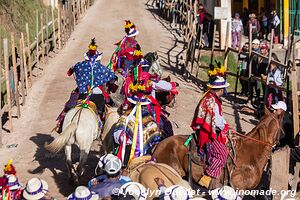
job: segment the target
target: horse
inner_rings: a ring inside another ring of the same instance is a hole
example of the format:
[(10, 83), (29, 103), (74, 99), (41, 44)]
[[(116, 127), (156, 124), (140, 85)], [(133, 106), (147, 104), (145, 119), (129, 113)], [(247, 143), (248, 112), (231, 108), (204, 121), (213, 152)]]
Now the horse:
[[(99, 135), (100, 130), (97, 117), (95, 113), (89, 109), (84, 108), (80, 107), (75, 107), (67, 112), (63, 124), (62, 133), (49, 144), (45, 143), (45, 147), (49, 152), (57, 153), (64, 148), (65, 152), (66, 160), (66, 164), (68, 171), (68, 177), (70, 181), (73, 180), (77, 185), (79, 182), (79, 178), (83, 175), (84, 171), (84, 165), (86, 162), (93, 142)], [(76, 143), (79, 147), (80, 151), (80, 157), (79, 164), (76, 170), (73, 165), (71, 157), (72, 151), (71, 145)], [(72, 169), (73, 169), (75, 173), (75, 177), (73, 176)]]
[(157, 74), (160, 78), (162, 75), (162, 71), (160, 65), (160, 60), (158, 55), (157, 52), (148, 52), (144, 57), (144, 59), (148, 61), (149, 62), (151, 67), (150, 68), (148, 71), (150, 74)]
[[(239, 137), (236, 141), (235, 150), (235, 161), (236, 167), (228, 170), (232, 172), (229, 182), (233, 188), (244, 190), (248, 190), (257, 187), (260, 182), (264, 168), (270, 158), (272, 151), (272, 146), (278, 143), (281, 130), (280, 126), (285, 112), (281, 110), (271, 113), (265, 106), (265, 116), (263, 116), (258, 125), (243, 137)], [(189, 135), (177, 135), (168, 138), (159, 143), (153, 151), (152, 157), (158, 162), (167, 164), (174, 168), (181, 176), (187, 176), (189, 167), (188, 162), (188, 154), (191, 147), (196, 147), (196, 143), (194, 140), (194, 144), (190, 144), (190, 148), (183, 146)], [(204, 174), (205, 164), (204, 162), (197, 162), (192, 157), (191, 168), (192, 172), (191, 173), (192, 180), (197, 183), (201, 179)], [(197, 148), (192, 148), (192, 155), (199, 157), (197, 154)], [(220, 176), (224, 178), (225, 172)]]

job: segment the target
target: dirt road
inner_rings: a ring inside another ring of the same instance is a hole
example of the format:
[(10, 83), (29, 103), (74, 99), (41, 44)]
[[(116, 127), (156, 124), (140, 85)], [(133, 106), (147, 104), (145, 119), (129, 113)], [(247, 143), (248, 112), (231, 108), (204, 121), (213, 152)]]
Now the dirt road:
[[(50, 60), (45, 69), (41, 78), (35, 82), (28, 97), (26, 106), (22, 108), (22, 115), (20, 119), (13, 122), (15, 130), (13, 134), (5, 134), (3, 143), (7, 144), (18, 143), (17, 148), (8, 149), (4, 147), (0, 152), (0, 166), (3, 166), (11, 157), (16, 168), (19, 179), (25, 186), (26, 181), (32, 177), (37, 176), (47, 181), (51, 192), (58, 199), (63, 199), (72, 192), (74, 188), (67, 183), (64, 162), (62, 153), (55, 156), (46, 152), (43, 147), (44, 143), (57, 136), (57, 133), (50, 133), (51, 129), (55, 126), (55, 119), (62, 109), (72, 90), (75, 86), (75, 81), (66, 75), (68, 68), (73, 64), (83, 59), (83, 55), (86, 51), (91, 38), (95, 37), (100, 51), (104, 52), (102, 63), (106, 65), (115, 47), (113, 44), (121, 39), (124, 34), (123, 29), (124, 19), (130, 19), (135, 23), (140, 33), (137, 38), (141, 46), (144, 53), (151, 51), (158, 51), (161, 58), (162, 66), (166, 67), (165, 75), (171, 74), (172, 79), (180, 83), (179, 94), (175, 108), (167, 110), (171, 113), (170, 119), (173, 123), (176, 134), (187, 134), (191, 132), (189, 126), (197, 103), (201, 96), (201, 91), (193, 84), (184, 82), (174, 76), (172, 71), (176, 68), (183, 43), (179, 38), (177, 32), (160, 20), (155, 11), (145, 5), (146, 1), (126, 0), (96, 0), (95, 3), (88, 11), (77, 26), (66, 46), (61, 50), (57, 56)], [(252, 126), (239, 119), (246, 116), (239, 116), (236, 107), (234, 110), (226, 99), (225, 104), (225, 115), (233, 128), (237, 125), (239, 129), (249, 130)], [(88, 161), (88, 172), (87, 176), (92, 176), (93, 170), (97, 163), (96, 155), (99, 148), (96, 141)]]

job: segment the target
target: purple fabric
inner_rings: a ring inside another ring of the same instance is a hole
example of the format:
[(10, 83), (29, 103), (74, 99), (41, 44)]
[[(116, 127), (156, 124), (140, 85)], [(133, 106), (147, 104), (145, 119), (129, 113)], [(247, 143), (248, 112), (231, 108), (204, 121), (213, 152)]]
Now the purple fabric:
[(234, 48), (238, 48), (236, 47), (240, 48), (240, 44), (241, 32), (232, 32), (232, 47)]
[(91, 190), (99, 195), (99, 198), (103, 198), (107, 196), (111, 196), (112, 194), (113, 189), (117, 188), (117, 189), (121, 188), (122, 185), (120, 180), (116, 179), (115, 180), (111, 179), (105, 179), (100, 183), (95, 186), (96, 187), (91, 188)]

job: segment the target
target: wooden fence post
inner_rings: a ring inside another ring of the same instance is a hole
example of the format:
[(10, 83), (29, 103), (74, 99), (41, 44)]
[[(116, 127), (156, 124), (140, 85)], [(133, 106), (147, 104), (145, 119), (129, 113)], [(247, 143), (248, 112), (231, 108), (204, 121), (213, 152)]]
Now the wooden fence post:
[(48, 57), (49, 49), (50, 51), (49, 38), (49, 26), (48, 22), (49, 24), (48, 13), (48, 8), (46, 11), (46, 41), (45, 52)]
[[(1, 116), (0, 125), (0, 149), (1, 149), (3, 144), (2, 143), (2, 111), (1, 107), (2, 103), (2, 96), (0, 93), (0, 118)], [(2, 71), (3, 67), (2, 66), (2, 47), (1, 43), (3, 42), (0, 42), (0, 91), (2, 91), (2, 77), (3, 79)], [(0, 37), (0, 41), (2, 41), (2, 37)]]
[[(250, 61), (248, 65), (248, 91), (250, 92), (251, 90), (251, 84), (252, 68), (252, 61), (251, 57), (252, 53), (252, 24), (250, 24), (249, 29), (249, 57)], [(251, 103), (252, 101), (253, 95), (252, 93), (252, 97), (250, 93), (249, 92), (249, 96), (248, 101), (250, 100)]]
[(216, 24), (214, 24), (213, 36), (213, 40), (211, 54), (211, 60), (210, 64), (214, 63), (213, 62), (214, 56), (215, 43), (216, 31)]
[(226, 37), (225, 44), (225, 54), (224, 67), (226, 72), (227, 70), (227, 66), (228, 64), (227, 65), (228, 61), (228, 57), (229, 53), (227, 53), (229, 41), (228, 42), (229, 38), (229, 33), (230, 35), (229, 31), (230, 27), (230, 23), (228, 20), (227, 24), (226, 35), (225, 39)]
[(13, 32), (11, 32), (11, 46), (12, 60), (13, 68), (14, 82), (14, 86), (15, 92), (14, 97), (15, 95), (15, 101), (17, 108), (17, 118), (21, 117), (20, 116), (20, 110), (19, 93), (19, 87), (18, 89), (19, 83), (17, 69), (17, 62), (16, 53), (14, 36)]
[(53, 43), (54, 49), (55, 51), (57, 47), (56, 42), (56, 36), (55, 21), (54, 12), (54, 8), (51, 8), (51, 14), (52, 22), (52, 26), (53, 36), (52, 34), (53, 38)]
[[(23, 55), (24, 71), (25, 77), (23, 78), (25, 78), (26, 94), (27, 96), (28, 94), (29, 89), (28, 74), (28, 68), (27, 64), (26, 59), (26, 51), (24, 37), (23, 31), (21, 34), (21, 38), (23, 51)], [(30, 63), (28, 64), (29, 66), (30, 64)]]
[(30, 40), (29, 27), (27, 22), (26, 25), (26, 32), (27, 42), (28, 58), (28, 64), (30, 76), (30, 85), (32, 85), (32, 75), (33, 77), (32, 72), (32, 68), (31, 53), (30, 44)]
[(269, 76), (270, 66), (272, 58), (273, 44), (274, 32), (274, 28), (273, 30), (272, 28), (271, 33), (270, 47), (269, 52), (268, 62), (267, 73), (267, 77), (265, 86), (264, 101), (266, 104), (268, 91), (269, 80)]
[(61, 13), (60, 6), (58, 6), (58, 41), (59, 49), (63, 48), (62, 47), (61, 34)]
[(38, 78), (39, 61), (39, 22), (38, 9), (36, 12), (36, 62), (37, 72), (37, 76)]
[[(295, 43), (293, 46), (293, 66), (291, 72), (292, 90), (292, 107), (293, 125), (294, 137), (296, 137), (299, 132), (299, 106), (298, 104), (299, 102), (298, 97), (299, 99), (297, 86), (298, 85), (297, 80), (298, 82), (299, 77), (297, 77), (297, 70), (299, 70), (297, 66), (296, 68), (295, 55)], [(298, 140), (297, 142), (299, 142)]]
[(25, 104), (25, 84), (24, 69), (23, 60), (26, 60), (26, 57), (23, 58), (23, 53), (22, 55), (23, 49), (23, 47), (22, 36), (19, 41), (20, 51), (20, 72), (21, 88), (22, 102), (22, 106), (26, 105)]
[(41, 51), (42, 55), (42, 63), (45, 63), (45, 50), (44, 35), (44, 22), (43, 15), (41, 12), (40, 16), (41, 22), (41, 47), (42, 53)]
[(4, 51), (4, 55), (5, 71), (6, 81), (7, 99), (8, 108), (9, 122), (9, 129), (11, 133), (13, 132), (12, 117), (11, 95), (10, 96), (11, 89), (10, 85), (9, 70), (8, 52), (8, 41), (6, 37), (3, 41)]

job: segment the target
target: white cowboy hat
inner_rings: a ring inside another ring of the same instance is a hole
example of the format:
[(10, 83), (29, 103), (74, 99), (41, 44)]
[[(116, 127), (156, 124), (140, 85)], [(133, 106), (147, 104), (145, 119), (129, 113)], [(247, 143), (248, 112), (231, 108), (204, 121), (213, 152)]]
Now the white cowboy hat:
[(174, 199), (187, 200), (192, 199), (192, 195), (191, 195), (189, 190), (186, 188), (182, 186), (178, 185), (173, 185), (165, 190), (164, 196), (164, 200), (176, 200)]
[(10, 174), (12, 175), (7, 175), (7, 179), (8, 179), (6, 187), (7, 186), (8, 186), (10, 190), (16, 190), (21, 188), (23, 186), (18, 182), (18, 178), (14, 175)]
[(147, 199), (147, 195), (145, 187), (141, 184), (136, 182), (129, 182), (123, 185), (122, 186), (119, 191), (119, 195), (124, 195), (128, 194), (134, 196), (135, 198), (136, 199), (141, 200), (145, 200)]
[(275, 104), (272, 104), (271, 106), (272, 108), (278, 110), (276, 109), (281, 109), (285, 111), (287, 110), (287, 106), (285, 102), (283, 101), (279, 101)]
[(251, 42), (254, 44), (258, 44), (259, 46), (260, 42), (258, 39), (255, 39)]
[(27, 183), (23, 193), (23, 197), (28, 200), (37, 200), (42, 198), (48, 191), (48, 184), (44, 180), (37, 178), (31, 178)]
[[(134, 97), (128, 97), (127, 99), (130, 103), (135, 104), (137, 104), (138, 103), (138, 99), (136, 98)], [(146, 98), (141, 99), (141, 97), (139, 100), (141, 100), (140, 103), (141, 101), (141, 105), (146, 105), (150, 104), (150, 101)]]
[(224, 200), (222, 199), (231, 200), (237, 200), (241, 198), (239, 197), (234, 189), (228, 186), (223, 186), (222, 188), (218, 188), (214, 190), (211, 191), (211, 195), (213, 200)]
[(210, 88), (218, 89), (219, 87), (219, 89), (228, 87), (229, 85), (230, 87), (230, 84), (226, 82), (226, 81), (223, 77), (217, 76), (217, 78), (213, 81), (215, 82), (210, 83), (212, 82), (207, 83), (207, 86)]
[(78, 186), (75, 191), (75, 192), (69, 195), (67, 199), (70, 200), (80, 200), (84, 199), (85, 200), (98, 200), (99, 198), (99, 196), (95, 193), (91, 192), (87, 187), (83, 186)]
[(131, 28), (128, 35), (126, 36), (129, 37), (133, 37), (139, 34), (139, 31), (134, 28)]
[(102, 155), (104, 156), (100, 157), (98, 164), (99, 167), (102, 168), (104, 167), (107, 161), (115, 158), (119, 158), (112, 154), (105, 154), (107, 155)]
[(119, 173), (122, 167), (122, 163), (120, 159), (118, 157), (114, 157), (116, 158), (113, 158), (107, 161), (105, 164), (104, 168), (107, 174), (112, 175)]

